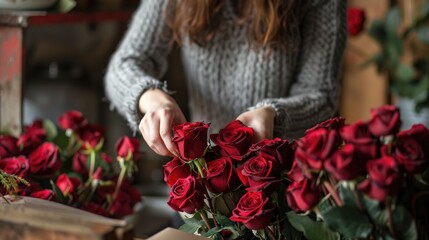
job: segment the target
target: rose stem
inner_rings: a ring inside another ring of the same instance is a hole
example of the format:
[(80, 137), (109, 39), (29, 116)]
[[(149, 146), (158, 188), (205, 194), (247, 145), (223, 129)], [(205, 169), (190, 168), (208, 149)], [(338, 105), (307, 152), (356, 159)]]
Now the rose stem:
[(197, 211), (201, 214), (200, 215), (205, 223), (209, 231), (211, 228), (206, 212), (202, 209), (201, 209)]
[(127, 168), (124, 163), (124, 159), (120, 159), (119, 162), (121, 167), (121, 171), (119, 177), (118, 176), (118, 181), (116, 185), (115, 190), (113, 197), (113, 199), (116, 199), (117, 196), (121, 187), (123, 181), (126, 173), (127, 172)]
[(268, 227), (265, 228), (265, 229), (268, 234), (270, 238), (270, 239), (275, 240), (276, 240), (276, 238), (272, 230)]
[(231, 209), (227, 203), (227, 202), (223, 194), (221, 194), (221, 198), (223, 201), (223, 202), (227, 208), (230, 213), (232, 214), (232, 210)]
[(391, 233), (393, 237), (393, 239), (397, 239), (397, 237), (394, 230), (393, 225), (392, 210), (391, 201), (390, 201), (386, 199), (386, 203), (385, 203), (387, 207), (388, 215), (388, 226), (389, 230)]
[(95, 151), (93, 150), (91, 150), (90, 155), (90, 168), (89, 175), (92, 176), (94, 172), (95, 164)]
[(342, 206), (343, 204), (343, 203), (338, 194), (333, 187), (328, 181), (324, 181), (324, 185), (325, 187), (331, 195), (338, 206)]
[(209, 183), (203, 179), (202, 180), (203, 182), (205, 186), (204, 185), (205, 194), (207, 198), (210, 210), (212, 212), (213, 218), (214, 223), (217, 228), (218, 224), (214, 216), (215, 215), (214, 208), (212, 204), (212, 201), (210, 196), (207, 190), (207, 186)]

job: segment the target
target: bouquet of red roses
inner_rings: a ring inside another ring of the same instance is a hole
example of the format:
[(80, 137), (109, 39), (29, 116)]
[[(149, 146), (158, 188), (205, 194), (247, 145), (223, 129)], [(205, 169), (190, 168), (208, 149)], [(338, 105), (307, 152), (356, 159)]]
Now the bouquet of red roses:
[(186, 213), (182, 230), (216, 239), (337, 239), (418, 239), (428, 239), (429, 220), (429, 168), (429, 130), (422, 125), (414, 125), (410, 130), (400, 131), (399, 110), (392, 106), (385, 106), (372, 111), (372, 118), (367, 122), (360, 121), (349, 125), (344, 124), (344, 118), (339, 117), (328, 120), (306, 131), (305, 136), (295, 141), (288, 141), (280, 138), (268, 139), (255, 143), (252, 129), (235, 120), (215, 134), (207, 136), (209, 125), (202, 122), (186, 123), (175, 127), (173, 141), (177, 144), (180, 154), (164, 166), (164, 180), (171, 187), (168, 203), (174, 210)]
[[(36, 120), (30, 125), (25, 127), (25, 131), (17, 138), (7, 134), (0, 135), (0, 197), (7, 194), (12, 195), (29, 196), (48, 200), (52, 200), (86, 210), (101, 215), (110, 217), (121, 218), (132, 213), (134, 205), (141, 201), (140, 195), (128, 180), (136, 169), (135, 161), (139, 156), (139, 140), (125, 136), (119, 139), (116, 144), (116, 157), (115, 162), (103, 149), (105, 129), (101, 126), (90, 124), (79, 111), (68, 111), (60, 117), (58, 123), (60, 128), (58, 128), (49, 120)], [(115, 171), (115, 165), (119, 165), (120, 172)]]

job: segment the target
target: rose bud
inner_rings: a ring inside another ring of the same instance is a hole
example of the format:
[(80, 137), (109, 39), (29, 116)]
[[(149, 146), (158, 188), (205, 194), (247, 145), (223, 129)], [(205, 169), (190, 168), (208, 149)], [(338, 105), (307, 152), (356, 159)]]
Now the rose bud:
[(275, 157), (280, 167), (280, 170), (285, 170), (285, 169), (289, 170), (291, 168), (294, 157), (294, 151), (288, 142), (279, 138), (273, 139), (265, 139), (257, 143), (252, 145), (249, 149), (249, 153), (256, 152), (263, 152), (270, 155)]
[(54, 196), (54, 194), (52, 190), (48, 189), (44, 189), (44, 190), (35, 191), (30, 194), (29, 196), (32, 197), (47, 200), (53, 200)]
[(397, 107), (388, 105), (375, 109), (371, 110), (371, 118), (368, 124), (369, 129), (372, 134), (377, 137), (390, 135), (395, 134), (399, 131), (401, 124), (399, 113), (399, 109)]
[(138, 139), (136, 138), (131, 138), (127, 136), (124, 136), (117, 141), (116, 145), (115, 145), (118, 158), (121, 158), (127, 160), (127, 161), (132, 160), (137, 160), (139, 156), (139, 149), (140, 143)]
[(23, 156), (18, 156), (20, 157), (16, 157), (8, 158), (0, 160), (0, 169), (4, 171), (5, 173), (10, 174), (16, 175), (20, 177), (24, 177), (27, 172), (29, 168), (29, 164), (27, 159)]
[(367, 163), (367, 171), (369, 175), (369, 178), (365, 180), (358, 185), (358, 189), (364, 193), (372, 198), (382, 202), (386, 199), (387, 196), (394, 196), (400, 191), (402, 182), (402, 175), (398, 170), (394, 158), (388, 156), (384, 156), (381, 158), (376, 160), (372, 160)]
[(207, 163), (207, 172), (206, 179), (208, 184), (207, 186), (211, 192), (216, 193), (225, 193), (230, 191), (234, 188), (238, 186), (239, 180), (234, 170), (231, 159), (228, 157), (222, 157)]
[(270, 225), (275, 215), (276, 210), (275, 206), (271, 203), (269, 199), (264, 193), (260, 192), (246, 192), (240, 199), (237, 205), (233, 210), (230, 219), (232, 221), (241, 223), (248, 228), (254, 230), (258, 230), (263, 229)]
[(191, 123), (185, 123), (178, 125), (173, 128), (174, 133), (172, 141), (175, 142), (178, 148), (181, 159), (182, 158), (185, 160), (191, 160), (203, 157), (205, 151), (208, 145), (207, 137), (209, 125), (202, 122), (195, 122)]
[(263, 191), (266, 195), (270, 195), (274, 191), (276, 190), (280, 183), (278, 166), (275, 161), (275, 158), (270, 155), (262, 153), (246, 161), (244, 164), (237, 168), (237, 174), (242, 182), (245, 186), (249, 187), (248, 190), (255, 191)]
[(41, 177), (49, 177), (57, 171), (62, 167), (62, 161), (61, 161), (58, 147), (52, 143), (46, 142), (41, 145), (30, 154), (28, 159), (29, 159), (30, 172), (34, 175)]
[(17, 140), (15, 137), (7, 135), (0, 135), (0, 160), (6, 158), (10, 157), (14, 157), (18, 155), (19, 153), (19, 151), (17, 145)]
[(365, 14), (363, 9), (354, 7), (353, 9), (352, 7), (347, 9), (347, 18), (348, 32), (350, 36), (355, 36), (359, 34), (363, 30), (365, 21)]
[(191, 171), (190, 166), (177, 157), (175, 157), (169, 162), (164, 165), (164, 180), (167, 184), (171, 188), (176, 182), (179, 178), (185, 178), (191, 175)]
[(99, 146), (102, 144), (104, 138), (105, 128), (99, 125), (91, 125), (89, 124), (84, 127), (80, 129), (78, 129), (77, 133), (82, 143), (82, 148), (84, 149), (88, 149), (92, 148), (93, 149), (100, 148), (103, 146)]
[(199, 182), (193, 176), (189, 176), (186, 178), (181, 178), (177, 180), (170, 190), (170, 195), (168, 199), (167, 204), (172, 208), (177, 211), (185, 212), (191, 214), (195, 213), (199, 209), (203, 207), (204, 203), (204, 186)]
[(369, 131), (368, 125), (361, 121), (355, 123), (344, 127), (340, 131), (340, 133), (345, 142), (353, 144), (355, 148), (360, 154), (364, 158), (368, 160), (374, 159), (379, 156), (379, 152), (378, 141), (373, 137)]
[(210, 139), (217, 145), (221, 148), (221, 154), (231, 157), (234, 160), (240, 161), (245, 153), (246, 154), (251, 145), (254, 143), (254, 133), (253, 129), (246, 126), (239, 120), (234, 120), (228, 124), (225, 128), (221, 129), (218, 134), (214, 134), (210, 135)]
[[(291, 169), (288, 173), (287, 175), (289, 180), (299, 182), (303, 181), (305, 178), (305, 177), (302, 171), (303, 171), (299, 166), (297, 162), (298, 161), (294, 161), (292, 165)], [(311, 175), (311, 173), (306, 174), (309, 175)]]
[(79, 178), (75, 177), (70, 177), (66, 174), (64, 173), (58, 176), (56, 183), (57, 187), (60, 189), (64, 196), (75, 196), (77, 189), (81, 183), (81, 181)]
[(80, 152), (76, 152), (73, 157), (72, 162), (72, 170), (79, 174), (83, 177), (85, 178), (88, 176), (87, 163), (88, 159), (88, 155), (84, 154)]
[(98, 204), (91, 202), (87, 202), (89, 203), (84, 204), (82, 208), (83, 210), (99, 215), (103, 216), (108, 217), (108, 212)]
[(318, 124), (315, 126), (305, 131), (307, 132), (304, 133), (308, 134), (311, 132), (321, 128), (323, 128), (327, 130), (338, 130), (345, 125), (345, 118), (343, 117), (335, 117)]
[(311, 180), (307, 179), (302, 180), (304, 181), (298, 182), (292, 182), (288, 187), (285, 193), (288, 204), (292, 210), (299, 212), (305, 212), (311, 209), (317, 205), (321, 199), (321, 195), (319, 189), (313, 184)]
[(42, 121), (40, 120), (36, 120), (30, 125), (25, 127), (25, 132), (19, 136), (17, 143), (18, 147), (21, 149), (21, 153), (24, 155), (28, 156), (30, 153), (44, 142), (46, 138), (45, 130), (44, 130)]
[(422, 172), (426, 169), (425, 166), (427, 165), (428, 161), (427, 157), (425, 158), (423, 150), (418, 142), (411, 137), (406, 135), (400, 135), (397, 139), (394, 150), (393, 155), (394, 159), (396, 159), (397, 163), (401, 166), (408, 172), (413, 173), (417, 173)]
[(333, 130), (328, 130), (321, 128), (311, 132), (302, 138), (298, 142), (298, 147), (295, 153), (296, 160), (298, 164), (302, 169), (307, 178), (312, 178), (312, 175), (306, 175), (312, 172), (319, 172), (323, 168), (323, 163), (332, 153), (338, 149), (342, 142), (342, 140), (337, 131)]
[(60, 127), (65, 130), (70, 129), (75, 130), (75, 131), (84, 127), (88, 124), (87, 119), (85, 119), (82, 113), (78, 111), (73, 110), (65, 112), (65, 113), (59, 117), (58, 122)]
[(399, 138), (406, 136), (408, 136), (414, 139), (421, 147), (421, 148), (424, 152), (426, 158), (429, 157), (429, 130), (422, 124), (414, 124), (410, 129), (399, 132), (397, 136)]
[(356, 149), (352, 144), (347, 144), (341, 149), (332, 155), (333, 156), (324, 162), (325, 169), (329, 172), (338, 180), (351, 180), (357, 178), (363, 174), (365, 169), (366, 159), (361, 157), (359, 153)]

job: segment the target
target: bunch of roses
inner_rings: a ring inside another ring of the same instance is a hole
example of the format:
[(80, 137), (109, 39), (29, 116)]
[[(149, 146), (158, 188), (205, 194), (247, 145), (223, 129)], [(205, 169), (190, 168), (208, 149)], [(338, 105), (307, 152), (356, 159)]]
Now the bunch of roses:
[[(330, 119), (306, 131), (305, 137), (291, 142), (277, 138), (254, 143), (253, 130), (235, 120), (215, 134), (210, 135), (211, 144), (207, 136), (209, 125), (201, 122), (183, 124), (175, 127), (173, 140), (177, 145), (181, 155), (164, 165), (164, 180), (171, 188), (168, 203), (174, 210), (192, 214), (182, 229), (186, 231), (202, 234), (208, 237), (239, 238), (258, 237), (262, 239), (277, 239), (303, 235), (308, 239), (337, 239), (338, 233), (347, 238), (400, 239), (417, 239), (416, 219), (428, 219), (429, 214), (426, 206), (429, 175), (428, 165), (429, 149), (429, 130), (422, 125), (414, 125), (411, 129), (399, 132), (401, 123), (398, 108), (391, 106), (385, 106), (371, 111), (372, 117), (368, 122), (359, 121), (346, 126), (342, 117)], [(429, 226), (428, 222), (420, 221), (417, 225)]]
[[(10, 194), (35, 197), (49, 200), (53, 200), (105, 216), (120, 218), (131, 213), (135, 204), (141, 200), (140, 194), (132, 187), (126, 176), (132, 174), (135, 169), (135, 161), (139, 156), (139, 143), (137, 139), (124, 136), (117, 141), (116, 148), (117, 163), (108, 155), (102, 151), (106, 132), (102, 126), (90, 124), (79, 111), (68, 111), (58, 119), (59, 130), (50, 120), (36, 120), (30, 126), (26, 126), (24, 132), (17, 138), (10, 135), (0, 135), (0, 168), (4, 173), (18, 176), (26, 180), (29, 184), (19, 183), (18, 189), (8, 188), (0, 184), (0, 195)], [(113, 165), (119, 163), (120, 170), (119, 174), (115, 172)]]

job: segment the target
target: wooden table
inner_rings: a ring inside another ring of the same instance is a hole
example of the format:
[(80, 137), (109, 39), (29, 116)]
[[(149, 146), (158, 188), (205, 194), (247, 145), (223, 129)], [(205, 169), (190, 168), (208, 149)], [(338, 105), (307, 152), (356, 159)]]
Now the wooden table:
[(4, 130), (8, 131), (14, 135), (18, 135), (21, 131), (22, 125), (23, 103), (22, 89), (25, 76), (24, 67), (26, 62), (25, 55), (26, 29), (34, 26), (60, 24), (95, 23), (108, 22), (128, 22), (134, 10), (129, 10), (118, 10), (110, 11), (106, 10), (86, 11), (63, 13), (59, 13), (44, 11), (10, 11), (0, 10), (0, 130)]

